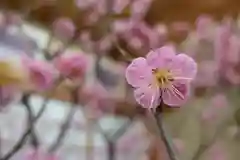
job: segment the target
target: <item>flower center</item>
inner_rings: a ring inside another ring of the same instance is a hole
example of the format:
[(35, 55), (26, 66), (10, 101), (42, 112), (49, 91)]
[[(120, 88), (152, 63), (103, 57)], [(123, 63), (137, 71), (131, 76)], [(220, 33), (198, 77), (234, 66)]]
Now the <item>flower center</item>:
[(162, 69), (161, 70), (159, 69), (153, 69), (152, 72), (155, 77), (155, 79), (157, 83), (158, 86), (162, 88), (164, 88), (168, 86), (173, 80), (173, 77), (170, 71)]

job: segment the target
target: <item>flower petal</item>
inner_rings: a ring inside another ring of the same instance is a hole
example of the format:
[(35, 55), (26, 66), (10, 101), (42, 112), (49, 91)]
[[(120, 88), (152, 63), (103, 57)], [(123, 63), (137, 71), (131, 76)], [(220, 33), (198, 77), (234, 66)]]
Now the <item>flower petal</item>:
[(166, 68), (171, 64), (172, 60), (176, 55), (176, 53), (174, 47), (169, 45), (170, 46), (165, 46), (155, 50), (150, 51), (147, 55), (146, 57), (148, 65), (152, 67), (153, 68)]
[(189, 88), (189, 83), (185, 83), (175, 82), (174, 83), (171, 88), (166, 88), (168, 89), (163, 90), (162, 95), (163, 102), (168, 105), (173, 106), (180, 106), (184, 104), (189, 96), (190, 86)]
[(126, 79), (128, 83), (134, 87), (148, 86), (152, 81), (153, 77), (151, 68), (148, 66), (145, 58), (140, 57), (133, 60), (131, 64), (127, 67), (126, 72)]
[(144, 108), (148, 108), (148, 109), (152, 108), (156, 108), (160, 103), (160, 93), (158, 88), (156, 87), (148, 86), (143, 87), (138, 88), (134, 91), (134, 95), (137, 102)]
[(185, 54), (178, 54), (174, 59), (171, 67), (171, 71), (174, 75), (175, 79), (180, 80), (190, 80), (194, 79), (197, 73), (197, 65), (195, 61), (189, 56)]

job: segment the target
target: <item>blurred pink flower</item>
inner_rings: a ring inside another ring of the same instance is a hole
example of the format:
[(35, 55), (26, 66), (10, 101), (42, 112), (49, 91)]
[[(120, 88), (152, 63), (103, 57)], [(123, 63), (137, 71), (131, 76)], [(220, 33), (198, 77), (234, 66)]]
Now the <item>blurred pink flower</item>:
[(223, 144), (218, 144), (218, 143), (214, 145), (213, 146), (209, 151), (209, 159), (212, 160), (229, 160), (228, 153), (227, 155), (226, 148), (224, 148)]
[(129, 4), (131, 0), (114, 0), (114, 5), (113, 9), (115, 13), (119, 14), (122, 13), (122, 12)]
[(82, 80), (84, 77), (86, 72), (87, 66), (87, 59), (83, 54), (79, 53), (66, 53), (60, 56), (55, 59), (55, 65), (59, 72), (65, 77), (70, 78), (68, 79), (73, 79)]
[(214, 45), (215, 59), (219, 66), (223, 66), (226, 67), (222, 64), (225, 64), (225, 62), (227, 59), (229, 47), (229, 40), (232, 35), (230, 26), (228, 25), (222, 25), (218, 27), (216, 31), (216, 37), (215, 35)]
[(147, 12), (150, 6), (151, 6), (152, 0), (136, 0), (132, 2), (131, 5), (131, 17), (135, 19), (138, 19), (139, 20), (143, 18)]
[(238, 68), (238, 67), (240, 60), (240, 46), (239, 39), (240, 39), (232, 30), (232, 21), (230, 18), (229, 20), (225, 20), (226, 22), (221, 25), (217, 30), (214, 49), (215, 51), (215, 59), (218, 64), (219, 71), (223, 79), (226, 80), (231, 83), (231, 84), (236, 85), (240, 84), (240, 74)]
[(207, 122), (207, 123), (211, 122), (211, 121), (216, 119), (217, 117), (216, 111), (215, 108), (211, 107), (207, 107), (207, 108), (203, 110), (202, 115), (202, 117), (201, 117), (203, 121)]
[(171, 25), (171, 27), (172, 27), (174, 31), (181, 32), (189, 32), (191, 28), (190, 24), (188, 22), (182, 21), (175, 21), (177, 22), (173, 22)]
[(78, 8), (82, 9), (86, 9), (96, 3), (96, 0), (75, 0), (75, 3)]
[(135, 154), (140, 153), (144, 151), (148, 148), (150, 144), (150, 140), (146, 133), (145, 127), (144, 129), (143, 126), (137, 124), (133, 124), (125, 133), (123, 136), (118, 139), (118, 143), (116, 145), (118, 152), (124, 155), (125, 154), (129, 153), (129, 151), (130, 151)]
[(109, 112), (113, 111), (114, 107), (111, 102), (108, 91), (99, 83), (97, 82), (92, 85), (87, 86), (81, 90), (80, 91), (80, 100), (82, 100), (84, 104), (87, 104), (85, 110), (88, 114), (90, 117), (95, 118), (102, 116), (103, 112)]
[(55, 80), (57, 74), (56, 71), (52, 65), (44, 61), (36, 60), (25, 58), (23, 58), (23, 66), (24, 64), (29, 74), (30, 81), (31, 81), (36, 89), (43, 90), (48, 89), (54, 84), (54, 80)]
[(109, 51), (110, 50), (112, 46), (112, 42), (114, 41), (114, 35), (108, 34), (110, 35), (107, 35), (103, 37), (97, 42), (96, 43), (98, 51), (98, 53), (106, 54), (108, 50)]
[(157, 32), (155, 33), (158, 33), (161, 38), (162, 36), (165, 40), (168, 34), (168, 29), (166, 25), (164, 24), (158, 23), (160, 24), (155, 25), (153, 29)]
[(21, 15), (13, 12), (7, 12), (6, 15), (6, 21), (8, 25), (20, 25), (23, 21)]
[(211, 17), (208, 15), (204, 14), (204, 15), (199, 16), (196, 21), (196, 30), (198, 38), (201, 39), (208, 40), (209, 38), (209, 28), (213, 22), (212, 17)]
[[(217, 85), (218, 79), (218, 67), (215, 61), (214, 61), (208, 60), (210, 61), (203, 61), (198, 64), (198, 71), (196, 79), (194, 81), (195, 86), (198, 87), (212, 87)], [(205, 78), (202, 78), (203, 77)]]
[(25, 158), (25, 160), (58, 160), (57, 156), (55, 155), (46, 153), (40, 150), (32, 150), (34, 149), (30, 150), (26, 153)]
[(216, 108), (221, 109), (225, 108), (229, 106), (229, 103), (227, 99), (226, 95), (220, 93), (212, 97), (210, 101), (212, 102), (210, 102), (212, 106)]
[(232, 84), (235, 85), (239, 85), (240, 83), (240, 75), (239, 70), (237, 70), (233, 67), (235, 66), (226, 66), (225, 75), (224, 75), (227, 80)]
[(170, 46), (164, 46), (164, 47), (151, 51), (147, 54), (146, 58), (140, 57), (133, 60), (126, 70), (126, 78), (127, 82), (135, 88), (134, 95), (137, 102), (145, 108), (156, 108), (159, 104), (162, 99), (165, 104), (172, 106), (178, 106), (183, 104), (186, 100), (189, 94), (189, 86), (191, 81), (195, 78), (197, 71), (197, 65), (194, 60), (190, 57), (184, 54), (178, 54), (177, 56), (174, 47)]
[(227, 55), (227, 59), (229, 63), (231, 63), (236, 64), (240, 62), (240, 38), (236, 35), (232, 35), (229, 39), (229, 47)]
[(128, 19), (119, 19), (121, 20), (116, 20), (111, 24), (111, 28), (113, 32), (117, 34), (121, 34), (127, 31), (129, 31), (129, 28), (132, 28), (134, 24), (134, 22)]
[(17, 94), (15, 93), (17, 93), (17, 89), (13, 86), (0, 86), (0, 111), (1, 111), (12, 102), (15, 100)]
[(160, 44), (160, 36), (157, 31), (152, 28), (147, 24), (144, 22), (129, 22), (129, 23), (125, 25), (129, 25), (130, 28), (129, 28), (121, 35), (131, 48), (136, 50), (141, 53), (145, 53), (151, 49), (157, 48)]
[(75, 32), (76, 29), (74, 24), (71, 20), (71, 19), (63, 17), (58, 19), (53, 23), (53, 30), (54, 34), (61, 38), (62, 39), (67, 39), (67, 40), (72, 38), (74, 36)]

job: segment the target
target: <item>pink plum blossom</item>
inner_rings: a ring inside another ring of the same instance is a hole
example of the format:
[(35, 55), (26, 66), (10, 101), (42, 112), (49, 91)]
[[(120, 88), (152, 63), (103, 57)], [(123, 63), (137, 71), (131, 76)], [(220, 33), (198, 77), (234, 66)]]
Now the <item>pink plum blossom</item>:
[(29, 74), (29, 78), (31, 83), (33, 83), (34, 87), (40, 90), (50, 89), (49, 88), (54, 84), (54, 80), (55, 80), (57, 74), (56, 71), (52, 65), (44, 61), (29, 59), (24, 58), (23, 61), (24, 64), (23, 64), (26, 68)]
[(172, 106), (178, 106), (183, 104), (186, 100), (189, 95), (189, 90), (190, 82), (195, 78), (197, 71), (197, 65), (194, 60), (190, 57), (184, 54), (176, 54), (174, 47), (170, 46), (165, 46), (158, 49), (150, 51), (145, 58), (141, 57), (134, 59), (131, 64), (127, 67), (126, 72), (126, 78), (127, 82), (135, 88), (134, 94), (137, 102), (145, 108), (156, 108), (162, 100), (165, 104)]
[(64, 18), (60, 18), (56, 20), (53, 24), (53, 30), (54, 34), (58, 36), (63, 39), (70, 39), (74, 36), (76, 28), (74, 24), (71, 20), (71, 19), (63, 17)]
[(62, 55), (61, 56), (56, 58), (55, 61), (55, 65), (58, 70), (61, 74), (61, 75), (70, 79), (76, 79), (81, 80), (85, 75), (87, 67), (87, 59), (83, 54), (79, 53), (66, 53)]

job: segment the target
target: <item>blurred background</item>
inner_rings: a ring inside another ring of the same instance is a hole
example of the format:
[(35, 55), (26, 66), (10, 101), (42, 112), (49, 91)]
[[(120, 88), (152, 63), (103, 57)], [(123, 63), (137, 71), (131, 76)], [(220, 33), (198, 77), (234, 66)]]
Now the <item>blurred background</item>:
[[(192, 84), (191, 97), (186, 105), (176, 108), (168, 106), (164, 108), (163, 118), (168, 137), (176, 153), (179, 160), (239, 160), (240, 138), (240, 34), (240, 21), (239, 17), (240, 1), (234, 0), (204, 0), (200, 1), (188, 0), (30, 0), (0, 0), (0, 54), (3, 58), (27, 56), (53, 64), (55, 62), (50, 58), (62, 53), (79, 53), (87, 56), (88, 67), (83, 85), (73, 96), (72, 89), (76, 86), (75, 82), (67, 79), (53, 90), (42, 91), (36, 90), (13, 90), (2, 85), (0, 87), (0, 102), (1, 108), (0, 119), (0, 159), (5, 160), (116, 160), (169, 160), (167, 154), (154, 122), (136, 102), (133, 96), (133, 89), (125, 82), (125, 69), (133, 58), (144, 56), (152, 49), (168, 44), (174, 45), (179, 53), (183, 52), (194, 58), (198, 65), (197, 77)], [(26, 110), (23, 97), (30, 94), (29, 100), (30, 110)], [(31, 116), (37, 116), (39, 112), (43, 112), (31, 127)], [(23, 140), (23, 136), (30, 126), (31, 130)], [(76, 95), (78, 98), (77, 102), (73, 100)], [(4, 159), (10, 153), (15, 153)]]

